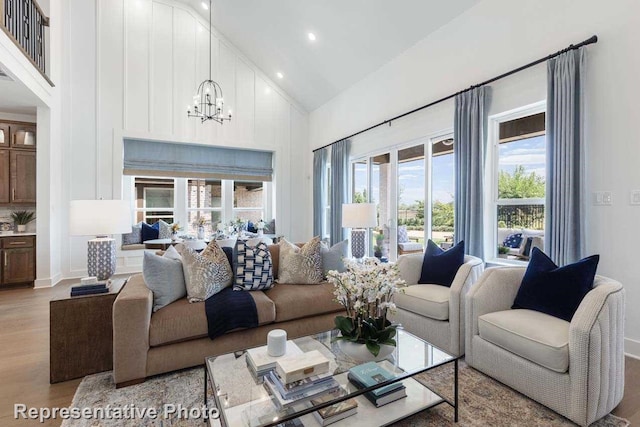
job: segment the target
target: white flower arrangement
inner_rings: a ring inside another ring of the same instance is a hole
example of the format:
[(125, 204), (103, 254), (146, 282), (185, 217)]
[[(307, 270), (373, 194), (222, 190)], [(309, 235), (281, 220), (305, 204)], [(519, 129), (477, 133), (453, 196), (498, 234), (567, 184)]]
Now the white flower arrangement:
[(391, 324), (387, 319), (387, 312), (394, 313), (396, 308), (392, 298), (400, 286), (404, 286), (406, 282), (401, 278), (397, 265), (393, 264), (381, 263), (377, 258), (370, 258), (361, 263), (351, 260), (345, 260), (347, 271), (340, 273), (334, 270), (327, 272), (328, 281), (334, 285), (334, 294), (337, 301), (345, 307), (348, 316), (337, 316), (335, 322), (342, 335), (339, 339), (365, 344), (372, 353), (377, 357), (381, 344), (396, 345), (394, 338), (396, 325)]
[(268, 228), (264, 220), (261, 219), (255, 224), (255, 228), (258, 230), (267, 230)]

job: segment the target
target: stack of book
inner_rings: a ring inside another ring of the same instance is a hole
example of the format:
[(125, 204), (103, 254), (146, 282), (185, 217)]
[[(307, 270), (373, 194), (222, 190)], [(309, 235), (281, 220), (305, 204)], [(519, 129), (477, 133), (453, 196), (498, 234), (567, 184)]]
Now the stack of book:
[[(322, 426), (326, 426), (341, 420), (357, 413), (358, 404), (356, 400), (352, 398), (318, 410), (313, 413), (316, 419), (320, 424)], [(317, 398), (311, 399), (311, 404), (315, 406), (319, 405), (346, 395), (347, 393), (342, 387), (332, 392), (327, 393)]]
[(303, 354), (284, 357), (276, 362), (276, 369), (271, 371), (265, 378), (265, 386), (273, 397), (277, 407), (281, 409), (313, 399), (339, 388), (339, 384), (333, 377), (329, 371), (329, 360), (318, 351), (314, 350)]
[[(348, 380), (359, 389), (367, 388), (375, 385), (395, 378), (395, 375), (383, 368), (374, 362), (370, 362), (351, 368), (348, 373)], [(402, 382), (395, 382), (363, 394), (369, 400), (377, 407), (379, 407), (400, 399), (406, 397), (406, 389)]]
[(100, 282), (98, 283), (83, 285), (73, 286), (71, 289), (71, 297), (88, 295), (108, 293), (109, 291), (109, 282)]
[(246, 362), (249, 370), (256, 379), (262, 377), (270, 372), (270, 371), (275, 369), (277, 360), (285, 357), (299, 355), (303, 354), (302, 350), (292, 341), (290, 339), (286, 344), (286, 351), (285, 355), (279, 357), (275, 357), (268, 355), (267, 346), (258, 347), (247, 350)]

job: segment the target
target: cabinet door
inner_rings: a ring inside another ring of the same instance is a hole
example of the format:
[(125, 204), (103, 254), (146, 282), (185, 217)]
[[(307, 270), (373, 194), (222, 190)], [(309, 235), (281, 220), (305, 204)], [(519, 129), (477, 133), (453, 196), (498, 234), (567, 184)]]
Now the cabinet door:
[(9, 146), (10, 138), (10, 133), (9, 124), (5, 123), (0, 123), (0, 147), (4, 147)]
[(9, 150), (4, 150), (0, 149), (0, 203), (10, 203), (10, 176), (9, 171), (10, 159)]
[(11, 124), (11, 146), (17, 148), (27, 148), (36, 149), (36, 125), (27, 125)]
[(36, 203), (36, 153), (32, 151), (11, 150), (10, 156), (11, 158), (11, 203)]
[(19, 249), (4, 249), (2, 252), (3, 272), (3, 276), (2, 280), (3, 284), (8, 284), (30, 282), (35, 280), (35, 248), (21, 248)]

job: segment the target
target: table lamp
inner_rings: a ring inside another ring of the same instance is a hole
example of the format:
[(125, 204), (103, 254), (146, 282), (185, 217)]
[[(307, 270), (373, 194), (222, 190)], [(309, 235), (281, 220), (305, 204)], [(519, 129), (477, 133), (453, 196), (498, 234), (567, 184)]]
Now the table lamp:
[(352, 203), (352, 204), (342, 204), (342, 227), (347, 228), (351, 228), (351, 255), (357, 259), (364, 257), (367, 247), (366, 242), (367, 230), (368, 228), (377, 226), (377, 212), (375, 203)]
[(109, 279), (115, 273), (116, 265), (116, 242), (110, 235), (132, 232), (132, 220), (130, 204), (128, 201), (116, 200), (72, 200), (70, 206), (70, 234), (76, 236), (97, 236), (88, 241), (88, 257), (87, 268), (89, 277), (94, 276), (101, 280)]

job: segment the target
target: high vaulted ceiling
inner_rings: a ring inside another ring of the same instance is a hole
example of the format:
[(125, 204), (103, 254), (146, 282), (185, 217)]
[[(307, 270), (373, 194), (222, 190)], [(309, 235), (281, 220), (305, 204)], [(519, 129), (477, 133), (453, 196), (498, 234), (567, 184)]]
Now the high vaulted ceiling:
[[(481, 0), (458, 0), (452, 1), (430, 0), (213, 0), (213, 25), (285, 91), (309, 111), (314, 110), (389, 61), (446, 23), (476, 4)], [(201, 6), (202, 0), (181, 0), (190, 5), (208, 19), (208, 11)], [(317, 36), (315, 43), (308, 40), (309, 31)], [(278, 71), (285, 75), (281, 80), (277, 76)]]

